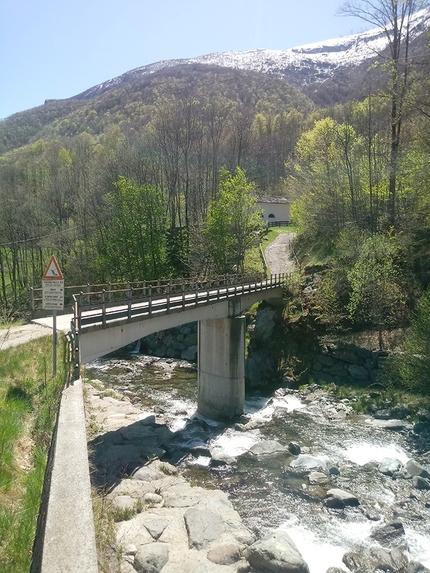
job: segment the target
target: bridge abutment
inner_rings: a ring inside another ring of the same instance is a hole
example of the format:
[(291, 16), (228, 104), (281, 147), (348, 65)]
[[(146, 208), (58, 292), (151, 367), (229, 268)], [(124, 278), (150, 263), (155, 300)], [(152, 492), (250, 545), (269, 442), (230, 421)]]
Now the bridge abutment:
[(198, 326), (198, 411), (202, 414), (215, 419), (230, 419), (244, 412), (245, 392), (244, 359), (245, 353), (245, 317), (235, 317), (199, 321)]

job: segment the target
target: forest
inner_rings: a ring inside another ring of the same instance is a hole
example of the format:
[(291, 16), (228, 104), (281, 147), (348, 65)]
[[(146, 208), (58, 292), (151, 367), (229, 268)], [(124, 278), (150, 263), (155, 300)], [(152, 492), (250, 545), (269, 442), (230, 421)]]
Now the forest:
[[(390, 41), (385, 55), (368, 68), (368, 82), (360, 72), (358, 85), (349, 84), (347, 101), (321, 107), (301, 91), (270, 75), (201, 65), (171, 67), (110, 90), (95, 98), (45, 102), (44, 106), (14, 115), (0, 123), (0, 317), (5, 322), (27, 311), (29, 286), (39, 286), (48, 253), (56, 255), (68, 284), (161, 278), (194, 274), (205, 275), (243, 269), (245, 252), (265, 230), (254, 208), (257, 195), (285, 196), (292, 204), (292, 214), (297, 233), (295, 249), (302, 269), (319, 268), (319, 283), (310, 311), (319, 327), (329, 330), (372, 327), (381, 334), (384, 329), (407, 327), (419, 308), (424, 308), (430, 277), (430, 108), (428, 36), (420, 41), (420, 51), (411, 52), (406, 15), (422, 6), (413, 1), (389, 3), (381, 0), (372, 14), (355, 14), (379, 25), (382, 7), (389, 8), (384, 24)], [(347, 3), (344, 8), (352, 14), (359, 4)]]

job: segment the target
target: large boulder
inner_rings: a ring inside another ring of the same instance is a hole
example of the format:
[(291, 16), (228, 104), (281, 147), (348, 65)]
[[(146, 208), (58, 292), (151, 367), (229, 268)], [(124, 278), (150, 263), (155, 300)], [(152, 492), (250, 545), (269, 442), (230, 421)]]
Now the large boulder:
[(184, 518), (188, 535), (189, 547), (192, 548), (201, 549), (220, 538), (224, 531), (224, 524), (219, 515), (207, 510), (195, 509), (190, 509), (185, 513)]
[(258, 541), (245, 550), (245, 557), (249, 562), (258, 572), (265, 573), (309, 573), (309, 569), (301, 554), (288, 534), (282, 530), (278, 530), (268, 536)]
[(251, 447), (249, 451), (254, 455), (273, 454), (281, 452), (284, 452), (288, 451), (287, 448), (275, 440), (263, 440), (258, 442)]
[(159, 573), (167, 562), (169, 558), (169, 551), (167, 545), (162, 543), (151, 543), (153, 544), (141, 545), (137, 550), (134, 560), (133, 566), (138, 573)]
[(403, 525), (400, 521), (393, 521), (381, 526), (375, 527), (372, 531), (370, 535), (371, 539), (377, 542), (383, 547), (388, 548), (397, 547), (405, 545), (406, 541), (405, 536), (405, 531)]
[(313, 470), (319, 470), (326, 471), (326, 463), (323, 461), (309, 454), (301, 454), (291, 462), (289, 467), (293, 469), (295, 472), (300, 473), (306, 474)]
[(349, 492), (340, 489), (334, 488), (327, 491), (327, 496), (324, 502), (326, 506), (330, 508), (341, 509), (345, 508), (347, 506), (359, 506), (359, 501), (357, 497)]
[(391, 476), (401, 468), (402, 464), (398, 459), (394, 458), (383, 458), (380, 463), (378, 467), (379, 472), (380, 472), (385, 475)]
[(430, 478), (430, 473), (420, 464), (416, 461), (412, 459), (411, 459), (406, 463), (405, 468), (409, 475), (414, 476), (418, 476), (424, 478)]

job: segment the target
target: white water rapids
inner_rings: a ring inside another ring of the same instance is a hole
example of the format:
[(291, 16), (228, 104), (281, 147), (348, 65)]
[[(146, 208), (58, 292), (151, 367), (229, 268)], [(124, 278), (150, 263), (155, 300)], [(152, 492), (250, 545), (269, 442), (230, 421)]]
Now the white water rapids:
[[(339, 420), (326, 420), (322, 414), (317, 400), (303, 402), (298, 394), (276, 395), (272, 397), (253, 396), (246, 401), (246, 413), (250, 420), (251, 431), (241, 431), (232, 425), (223, 429), (209, 420), (204, 421), (214, 429), (213, 435), (205, 444), (214, 456), (224, 455), (237, 460), (230, 468), (214, 470), (209, 467), (210, 458), (203, 455), (182, 460), (181, 466), (194, 480), (226, 490), (245, 523), (260, 536), (278, 527), (285, 528), (301, 552), (312, 573), (325, 573), (329, 567), (344, 567), (342, 557), (347, 551), (359, 551), (375, 543), (370, 537), (372, 529), (396, 518), (404, 524), (410, 560), (417, 560), (430, 569), (430, 495), (427, 504), (416, 501), (408, 480), (394, 480), (378, 472), (374, 465), (386, 458), (395, 458), (403, 464), (415, 456), (405, 434), (371, 427), (364, 416), (351, 415)], [(141, 357), (134, 357), (132, 372), (124, 367), (127, 361), (103, 360), (92, 364), (88, 370), (89, 376), (98, 379), (120, 391), (131, 390), (139, 397), (144, 416), (153, 412), (154, 405), (162, 406), (163, 416), (172, 431), (186, 432), (187, 424), (196, 413), (196, 374), (188, 368), (183, 370), (171, 361), (164, 366), (162, 361), (149, 364)], [(338, 487), (354, 493), (360, 501), (381, 516), (379, 521), (369, 519), (357, 508), (327, 511), (318, 495), (300, 479), (284, 475), (283, 470), (291, 460), (289, 454), (255, 456), (248, 452), (255, 443), (266, 440), (277, 440), (286, 447), (290, 441), (298, 442), (303, 449), (329, 466), (338, 466), (340, 473), (329, 487)]]

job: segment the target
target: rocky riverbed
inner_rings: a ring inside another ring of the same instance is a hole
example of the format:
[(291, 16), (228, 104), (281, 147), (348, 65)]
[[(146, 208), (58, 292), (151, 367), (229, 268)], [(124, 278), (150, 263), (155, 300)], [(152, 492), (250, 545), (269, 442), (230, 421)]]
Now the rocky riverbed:
[(355, 415), (350, 400), (340, 400), (315, 384), (299, 391), (281, 388), (272, 396), (250, 395), (244, 417), (227, 427), (195, 415), (196, 376), (191, 364), (140, 356), (133, 359), (100, 361), (88, 370), (94, 386), (88, 385), (87, 400), (88, 426), (94, 483), (109, 489), (109, 496), (118, 509), (117, 543), (122, 555), (121, 572), (247, 572), (286, 571), (322, 573), (333, 567), (347, 571), (384, 571), (418, 573), (430, 566), (430, 414), (423, 411), (414, 423), (407, 408), (371, 407), (368, 415)]

